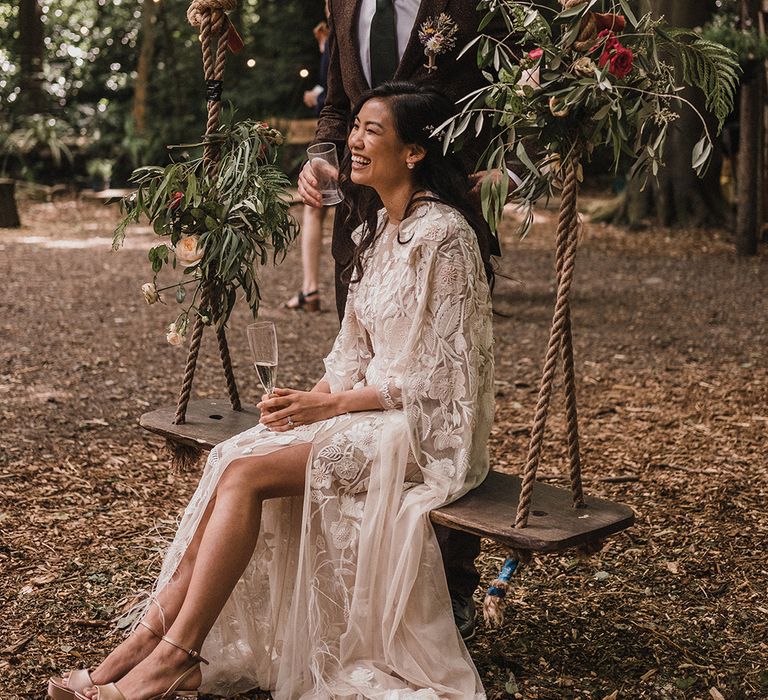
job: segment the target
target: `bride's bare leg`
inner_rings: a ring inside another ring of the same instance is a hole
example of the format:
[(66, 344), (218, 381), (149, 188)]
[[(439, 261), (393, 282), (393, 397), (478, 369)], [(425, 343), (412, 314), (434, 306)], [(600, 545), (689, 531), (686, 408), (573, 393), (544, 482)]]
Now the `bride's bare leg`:
[[(196, 531), (170, 582), (153, 599), (153, 604), (149, 605), (142, 620), (155, 632), (160, 635), (172, 625), (183, 603), (191, 577), (200, 543), (215, 503), (215, 496), (206, 508)], [(90, 674), (94, 683), (101, 685), (116, 681), (149, 655), (159, 641), (159, 637), (140, 625), (100, 663)]]
[[(251, 557), (258, 537), (262, 503), (265, 499), (303, 494), (306, 463), (311, 448), (308, 444), (286, 448), (263, 457), (243, 457), (231, 463), (220, 479), (206, 526), (197, 530), (202, 533), (188, 586), (179, 610), (167, 633), (170, 638), (189, 649), (199, 649)], [(170, 645), (163, 643), (156, 646), (149, 655), (118, 682), (118, 687), (128, 700), (140, 700), (165, 691), (170, 685), (191, 663), (190, 656)], [(189, 677), (188, 688), (194, 688), (200, 681), (199, 671)], [(95, 692), (89, 692), (89, 697), (95, 697)]]

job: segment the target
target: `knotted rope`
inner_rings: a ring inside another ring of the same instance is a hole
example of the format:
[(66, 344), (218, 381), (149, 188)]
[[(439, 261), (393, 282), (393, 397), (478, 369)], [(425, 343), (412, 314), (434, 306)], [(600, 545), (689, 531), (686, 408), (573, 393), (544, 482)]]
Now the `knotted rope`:
[[(207, 173), (211, 177), (215, 176), (219, 163), (219, 147), (210, 137), (219, 130), (221, 111), (221, 93), (227, 49), (233, 29), (225, 13), (236, 7), (236, 0), (193, 0), (187, 11), (187, 17), (191, 25), (199, 28), (207, 101), (207, 118), (205, 135), (204, 160)], [(215, 325), (220, 355), (226, 378), (230, 402), (234, 411), (242, 410), (235, 379), (224, 326), (219, 323), (221, 315), (219, 308), (213, 308), (217, 296), (211, 282), (204, 286), (199, 309), (208, 310)], [(190, 397), (204, 326), (202, 314), (197, 314), (193, 325), (184, 376), (178, 399), (174, 424), (185, 424), (187, 407)], [(182, 469), (197, 461), (200, 454), (199, 450), (181, 445), (174, 445), (174, 464)]]
[[(571, 486), (574, 507), (585, 507), (581, 476), (574, 361), (569, 297), (571, 288), (580, 226), (577, 208), (578, 190), (577, 163), (569, 161), (565, 168), (565, 177), (559, 211), (555, 261), (557, 276), (557, 288), (555, 308), (545, 360), (515, 521), (515, 528), (524, 528), (528, 521), (536, 476), (541, 457), (544, 433), (550, 405), (558, 355), (562, 355), (567, 426), (568, 454)], [(512, 576), (518, 569), (518, 565), (530, 559), (530, 552), (515, 551), (505, 562), (498, 578), (494, 580), (487, 592), (484, 604), (484, 616), (487, 623), (496, 627), (503, 622), (502, 601), (509, 587)]]
[(567, 165), (559, 213), (556, 250), (557, 290), (555, 308), (539, 393), (515, 522), (516, 529), (526, 527), (530, 511), (532, 495), (542, 451), (544, 433), (551, 399), (554, 376), (559, 353), (563, 357), (571, 487), (575, 507), (582, 507), (584, 503), (581, 482), (575, 380), (569, 298), (573, 275), (579, 227), (577, 207), (578, 191), (577, 168), (571, 160)]

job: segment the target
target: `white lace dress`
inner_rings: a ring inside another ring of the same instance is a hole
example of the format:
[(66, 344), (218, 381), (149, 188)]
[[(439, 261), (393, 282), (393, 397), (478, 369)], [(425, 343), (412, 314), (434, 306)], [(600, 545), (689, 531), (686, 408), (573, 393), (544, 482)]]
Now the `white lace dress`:
[(493, 415), (493, 364), (490, 296), (475, 237), (462, 215), (444, 204), (424, 203), (400, 227), (401, 245), (380, 214), (380, 234), (368, 257), (362, 282), (352, 284), (342, 328), (324, 365), (332, 393), (370, 385), (378, 388), (384, 410), (345, 414), (285, 433), (271, 433), (259, 425), (215, 447), (163, 564), (156, 591), (168, 584), (226, 467), (235, 459), (247, 455), (265, 455), (291, 444), (311, 443), (304, 497), (265, 501), (256, 551), (201, 650), (211, 663), (203, 668), (203, 690), (225, 696), (257, 687), (272, 690), (275, 700), (432, 699), (478, 700), (485, 697), (478, 674), (455, 627), (438, 545), (429, 520), (429, 511), (456, 498), (481, 482), (489, 469), (486, 446)]

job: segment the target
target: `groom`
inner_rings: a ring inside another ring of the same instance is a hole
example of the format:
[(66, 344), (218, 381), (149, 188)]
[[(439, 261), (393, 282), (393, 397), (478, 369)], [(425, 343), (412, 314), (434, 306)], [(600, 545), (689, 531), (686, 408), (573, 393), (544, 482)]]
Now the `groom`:
[[(320, 114), (314, 141), (335, 143), (340, 156), (344, 153), (352, 108), (364, 92), (388, 80), (404, 80), (431, 85), (455, 101), (487, 83), (477, 67), (474, 50), (458, 58), (464, 46), (477, 35), (477, 28), (483, 15), (476, 10), (477, 0), (329, 0), (331, 33), (326, 49), (329, 53), (328, 82), (325, 105)], [(480, 578), (473, 561), (481, 550), (479, 537), (435, 526), (441, 548), (457, 626), (465, 640), (474, 635), (475, 611), (472, 596)], [(350, 235), (359, 222), (337, 215), (334, 222), (332, 246), (336, 275), (336, 300), (339, 317), (343, 316), (348, 288), (340, 274), (350, 263), (355, 248)], [(438, 18), (444, 12), (458, 27), (454, 48), (436, 57), (436, 70), (427, 71), (424, 48), (419, 39), (418, 29), (425, 21)], [(299, 177), (299, 192), (306, 206), (322, 207), (322, 200), (310, 168), (306, 163)], [(461, 151), (470, 173), (487, 142), (487, 136)]]

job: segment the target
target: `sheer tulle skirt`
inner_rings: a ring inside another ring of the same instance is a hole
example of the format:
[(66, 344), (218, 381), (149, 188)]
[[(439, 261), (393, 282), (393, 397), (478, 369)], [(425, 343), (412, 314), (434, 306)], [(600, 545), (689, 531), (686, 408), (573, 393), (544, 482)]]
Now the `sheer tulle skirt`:
[[(257, 687), (272, 690), (275, 700), (380, 698), (385, 700), (443, 698), (460, 700), (485, 698), (480, 680), (454, 624), (439, 548), (427, 515), (446, 497), (422, 481), (421, 472), (410, 458), (408, 425), (402, 410), (347, 414), (285, 433), (272, 433), (258, 426), (215, 447), (165, 558), (155, 591), (169, 585), (223, 473), (236, 458), (268, 454), (296, 443), (311, 443), (304, 497), (273, 499), (264, 504), (259, 538), (252, 558), (206, 640), (202, 652), (211, 663), (203, 668), (203, 691), (227, 696)], [(485, 476), (482, 465), (477, 474), (468, 474), (469, 486)]]

